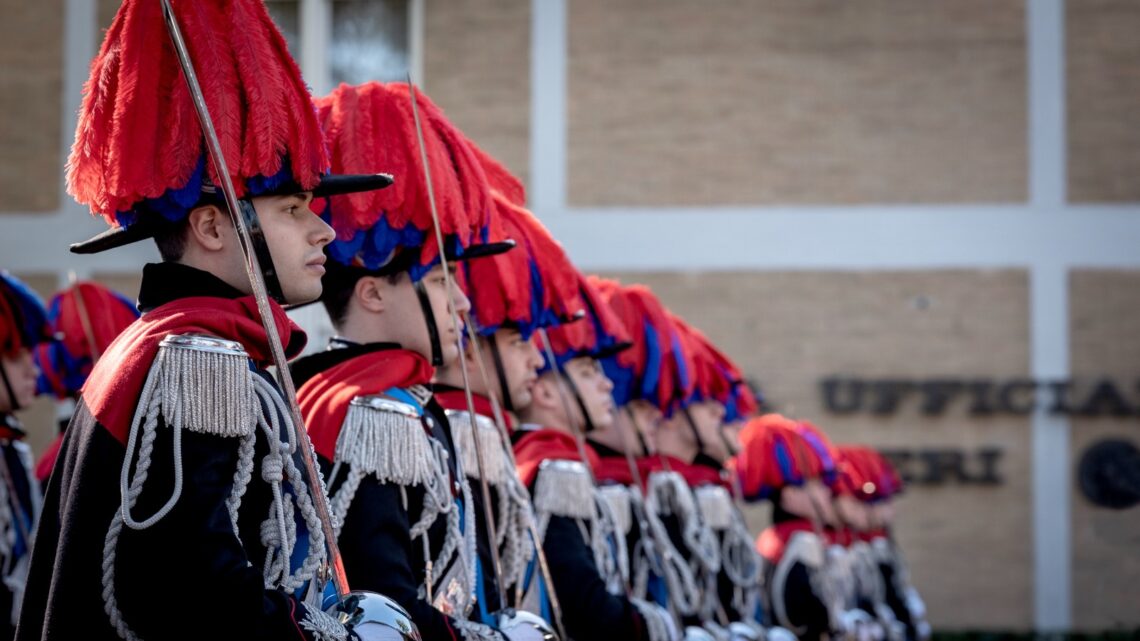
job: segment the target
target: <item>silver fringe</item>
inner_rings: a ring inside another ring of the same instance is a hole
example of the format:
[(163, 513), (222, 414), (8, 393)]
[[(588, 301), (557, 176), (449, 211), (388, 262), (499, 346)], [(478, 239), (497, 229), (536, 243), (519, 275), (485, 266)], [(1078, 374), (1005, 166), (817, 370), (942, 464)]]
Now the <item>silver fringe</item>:
[(240, 343), (209, 337), (189, 335), (170, 335), (161, 342), (156, 364), (163, 364), (157, 373), (162, 391), (161, 415), (168, 421), (179, 421), (179, 426), (192, 431), (224, 436), (239, 437), (253, 432), (258, 411), (251, 375), (249, 357)]
[(489, 484), (497, 486), (506, 483), (509, 476), (515, 476), (515, 472), (506, 455), (503, 442), (498, 429), (490, 418), (476, 414), (473, 431), (470, 412), (449, 410), (447, 414), (456, 448), (467, 476), (478, 479), (480, 475), (480, 468), (475, 445), (473, 432), (478, 434), (479, 444), (483, 457), (483, 470)]

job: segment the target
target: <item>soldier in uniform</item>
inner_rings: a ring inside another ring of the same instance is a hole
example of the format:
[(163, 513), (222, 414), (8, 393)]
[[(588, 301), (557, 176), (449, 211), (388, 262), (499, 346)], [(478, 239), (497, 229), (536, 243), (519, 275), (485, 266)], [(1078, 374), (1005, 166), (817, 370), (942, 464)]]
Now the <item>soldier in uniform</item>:
[(772, 504), (772, 525), (761, 533), (755, 545), (765, 561), (764, 584), (770, 622), (792, 631), (799, 639), (813, 641), (841, 632), (841, 609), (827, 577), (825, 528), (837, 522), (831, 507), (831, 492), (824, 480), (835, 473), (834, 462), (821, 456), (796, 428), (796, 422), (776, 414), (767, 414), (749, 420), (740, 434), (741, 450), (734, 460), (735, 473), (739, 477), (744, 498), (750, 501), (770, 500)]
[(833, 484), (834, 506), (839, 525), (830, 549), (842, 549), (849, 575), (847, 605), (866, 613), (867, 626), (872, 634), (896, 641), (905, 641), (906, 623), (900, 620), (888, 602), (888, 591), (872, 544), (873, 518), (873, 501), (877, 490), (878, 470), (873, 450), (865, 446), (839, 445), (833, 449), (839, 474), (837, 481)]
[[(16, 639), (346, 639), (352, 631), (307, 597), (321, 596), (310, 585), (325, 562), (326, 546), (312, 488), (319, 481), (304, 477), (301, 452), (309, 446), (266, 367), (273, 360), (266, 325), (274, 328), (288, 355), (300, 349), (306, 337), (286, 316), (280, 305), (314, 300), (321, 293), (322, 250), (334, 233), (308, 206), (316, 195), (384, 186), (386, 176), (331, 177), (312, 103), (281, 36), (260, 1), (174, 2), (173, 17), (182, 27), (230, 176), (219, 176), (210, 159), (189, 88), (167, 31), (159, 1), (128, 0), (120, 7), (91, 70), (67, 175), (68, 192), (115, 227), (71, 249), (85, 254), (153, 238), (163, 262), (144, 266), (139, 299), (142, 316), (109, 346), (87, 380), (48, 484)], [(271, 301), (257, 300), (238, 233), (218, 190), (231, 180), (254, 236)], [(257, 306), (267, 302), (272, 316), (264, 325)], [(359, 638), (375, 640), (374, 630), (356, 629)]]
[(869, 447), (857, 447), (855, 455), (863, 461), (861, 468), (866, 479), (862, 494), (867, 509), (867, 528), (858, 537), (869, 545), (882, 577), (885, 601), (898, 621), (904, 626), (906, 641), (919, 641), (930, 638), (931, 630), (926, 618), (926, 608), (922, 598), (910, 580), (909, 571), (901, 550), (892, 534), (891, 525), (894, 515), (893, 501), (903, 490), (902, 481), (890, 461), (879, 452)]
[[(518, 477), (507, 433), (517, 424), (517, 414), (531, 404), (533, 386), (544, 361), (535, 343), (535, 331), (573, 320), (583, 308), (573, 267), (561, 248), (532, 213), (509, 201), (504, 191), (495, 190), (494, 203), (506, 234), (519, 244), (508, 253), (462, 264), (462, 271), (471, 302), (474, 337), (465, 344), (465, 359), (441, 368), (436, 378), (435, 398), (446, 409), (464, 469), (475, 492), (485, 481), (489, 498), (504, 591), (508, 605), (540, 616), (551, 625), (557, 625), (550, 592), (553, 588), (546, 584), (533, 535), (536, 522), (527, 489)], [(475, 513), (481, 567), (489, 571), (493, 567), (484, 513)], [(472, 407), (468, 406), (464, 384), (470, 385)], [(496, 409), (503, 421), (502, 431), (496, 421)], [(484, 584), (483, 593), (492, 588)]]
[(328, 208), (333, 220), (348, 221), (330, 247), (323, 302), (337, 333), (327, 350), (299, 359), (292, 368), (299, 385), (298, 397), (317, 453), (327, 474), (334, 515), (339, 522), (338, 540), (351, 584), (389, 595), (408, 610), (425, 639), (503, 639), (492, 615), (501, 609), (493, 579), (477, 560), (475, 519), (482, 509), (481, 497), (470, 490), (446, 414), (433, 397), (431, 383), (436, 370), (458, 360), (462, 326), (453, 325), (451, 314), (466, 313), (470, 303), (454, 281), (456, 261), (510, 250), (494, 217), (489, 186), (478, 156), (435, 106), (404, 83), (343, 85), (317, 101), (337, 171), (369, 171), (390, 167), (396, 181), (392, 189), (362, 197), (333, 198)]
[(0, 639), (12, 639), (26, 579), (31, 538), (39, 517), (41, 497), (38, 485), (32, 476), (31, 451), (24, 442), (25, 432), (15, 413), (27, 408), (36, 395), (37, 370), (31, 352), (49, 339), (49, 328), (43, 303), (26, 285), (7, 272), (0, 270), (0, 396), (0, 492), (0, 577)]
[(597, 452), (580, 438), (612, 424), (615, 410), (611, 384), (598, 361), (624, 346), (623, 329), (591, 284), (582, 278), (580, 285), (585, 302), (586, 318), (554, 328), (544, 338), (545, 365), (532, 393), (532, 403), (520, 413), (521, 426), (513, 435), (520, 478), (531, 488), (543, 548), (547, 555), (556, 593), (560, 598), (567, 633), (575, 640), (660, 640), (677, 638), (676, 626), (670, 614), (661, 607), (630, 595), (628, 580), (628, 559), (624, 540), (608, 503), (597, 491), (593, 474), (600, 464)]
[(134, 304), (118, 293), (96, 282), (77, 282), (53, 296), (48, 306), (48, 321), (53, 338), (39, 345), (35, 352), (36, 363), (41, 372), (38, 385), (41, 393), (54, 395), (57, 400), (57, 414), (60, 418), (58, 436), (41, 455), (36, 464), (35, 473), (41, 486), (45, 486), (58, 454), (64, 431), (74, 412), (75, 402), (95, 363), (120, 333), (140, 316)]
[[(667, 311), (648, 288), (639, 285), (623, 286), (617, 282), (592, 277), (591, 281), (597, 288), (608, 306), (621, 321), (630, 338), (631, 347), (602, 360), (604, 370), (615, 386), (611, 393), (617, 407), (612, 425), (592, 429), (587, 440), (599, 457), (597, 475), (601, 491), (610, 503), (626, 536), (630, 556), (632, 587), (634, 596), (651, 599), (678, 617), (696, 617), (703, 594), (688, 556), (678, 524), (672, 513), (661, 514), (660, 496), (655, 492), (646, 497), (646, 477), (663, 468), (655, 447), (656, 432), (665, 412), (672, 410), (674, 403), (684, 396), (684, 357), (675, 352), (680, 349)], [(654, 476), (655, 489), (659, 489), (661, 474)], [(686, 490), (685, 499), (692, 498)]]
[(732, 489), (724, 464), (732, 453), (724, 428), (728, 406), (738, 407), (741, 383), (737, 367), (719, 352), (703, 334), (680, 318), (672, 315), (671, 321), (689, 386), (683, 396), (677, 400), (658, 432), (658, 443), (664, 467), (650, 475), (651, 489), (658, 488), (663, 505), (667, 499), (678, 505), (664, 510), (673, 514), (667, 521), (680, 539), (701, 588), (701, 599), (694, 619), (715, 635), (737, 638), (756, 638), (760, 633), (757, 610), (759, 602), (760, 563), (753, 550), (742, 515), (734, 503)]

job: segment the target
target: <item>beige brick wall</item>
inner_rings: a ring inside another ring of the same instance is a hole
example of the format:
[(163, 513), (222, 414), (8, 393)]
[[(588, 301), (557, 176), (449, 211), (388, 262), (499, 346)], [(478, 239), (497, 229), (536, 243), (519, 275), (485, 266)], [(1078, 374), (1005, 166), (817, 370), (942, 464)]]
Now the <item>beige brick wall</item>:
[(716, 204), (1024, 201), (1026, 194), (1026, 69), (1023, 1), (1017, 0), (960, 0), (938, 3), (880, 0), (846, 3), (827, 0), (626, 0), (579, 0), (569, 3), (569, 198), (574, 205), (695, 205)]
[(428, 93), (467, 135), (526, 182), (528, 176), (530, 128), (530, 0), (449, 0), (449, 2), (425, 2), (424, 85)]
[[(1073, 420), (1071, 441), (1073, 488), (1070, 494), (1073, 544), (1072, 567), (1073, 621), (1077, 629), (1098, 630), (1119, 626), (1132, 629), (1140, 627), (1140, 609), (1137, 599), (1140, 568), (1140, 505), (1120, 511), (1095, 506), (1082, 494), (1075, 478), (1082, 454), (1091, 445), (1105, 438), (1125, 439), (1140, 447), (1140, 432), (1135, 416), (1127, 419), (1093, 418)], [(1072, 375), (1077, 379), (1109, 378), (1126, 389), (1120, 390), (1134, 403), (1138, 397), (1140, 376), (1140, 335), (1137, 331), (1137, 320), (1140, 316), (1140, 271), (1110, 271), (1078, 270), (1070, 274), (1070, 354)]]
[[(968, 415), (962, 404), (951, 406), (941, 418), (923, 417), (912, 400), (891, 417), (827, 414), (817, 383), (825, 375), (843, 373), (868, 378), (988, 377), (1002, 379), (1026, 376), (1029, 369), (1028, 280), (1023, 270), (985, 271), (762, 273), (737, 272), (617, 274), (624, 281), (650, 284), (668, 306), (703, 329), (761, 383), (767, 397), (783, 411), (818, 422), (839, 442), (862, 442), (881, 447), (1004, 448), (1000, 471), (1006, 482), (998, 487), (970, 487), (952, 484), (936, 487), (912, 486), (900, 500), (897, 534), (910, 562), (914, 580), (928, 603), (931, 623), (942, 629), (988, 628), (1021, 629), (1032, 626), (1032, 582), (1030, 484), (1030, 426), (1027, 418), (1003, 416), (981, 420)], [(766, 523), (766, 509), (751, 516), (754, 529)]]
[(1140, 42), (1136, 35), (1140, 30), (1140, 4), (1127, 0), (1078, 0), (1065, 3), (1066, 11), (1068, 176), (1069, 199), (1076, 202), (1115, 202), (1140, 200), (1140, 182), (1135, 179), (1140, 173), (1140, 131), (1133, 123), (1140, 94)]
[(3, 18), (0, 22), (0, 103), (0, 156), (0, 192), (4, 198), (0, 210), (22, 212), (54, 211), (59, 205), (62, 180), (61, 133), (61, 115), (63, 15), (63, 0), (45, 0), (41, 2), (6, 0), (2, 5)]

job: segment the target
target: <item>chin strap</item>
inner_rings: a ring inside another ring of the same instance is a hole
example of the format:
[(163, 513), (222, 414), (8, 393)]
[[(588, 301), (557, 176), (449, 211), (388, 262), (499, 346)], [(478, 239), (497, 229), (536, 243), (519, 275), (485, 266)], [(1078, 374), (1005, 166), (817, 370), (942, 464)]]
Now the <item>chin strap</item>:
[(259, 218), (253, 205), (248, 199), (240, 199), (239, 204), (239, 210), (248, 230), (250, 243), (261, 269), (267, 296), (282, 305), (286, 305), (290, 302), (286, 300), (280, 282)]
[(15, 394), (10, 382), (6, 367), (0, 362), (0, 378), (2, 378), (3, 384), (9, 399), (11, 407), (10, 411), (15, 412), (24, 408)]
[(413, 287), (417, 295), (427, 328), (431, 345), (431, 362), (433, 367), (440, 368), (443, 364), (443, 356), (437, 323), (426, 288), (421, 280), (414, 283)]
[[(595, 431), (596, 427), (593, 423), (585, 403), (576, 385), (570, 376), (565, 371), (559, 370), (555, 374), (561, 377), (566, 383), (582, 415), (584, 424), (583, 429), (583, 433), (588, 434)], [(572, 417), (567, 416), (568, 420)]]
[(691, 432), (695, 440), (697, 446), (698, 456), (706, 454), (705, 446), (695, 422), (690, 413), (688, 407), (681, 407), (680, 409)]
[(643, 457), (651, 455), (646, 439), (639, 426), (632, 408), (628, 404), (623, 408), (626, 413), (640, 449), (639, 457)]
[(496, 334), (493, 333), (486, 337), (490, 350), (494, 367), (500, 388), (500, 395), (502, 407), (509, 412), (515, 412), (512, 397), (508, 383), (504, 366), (501, 357)]

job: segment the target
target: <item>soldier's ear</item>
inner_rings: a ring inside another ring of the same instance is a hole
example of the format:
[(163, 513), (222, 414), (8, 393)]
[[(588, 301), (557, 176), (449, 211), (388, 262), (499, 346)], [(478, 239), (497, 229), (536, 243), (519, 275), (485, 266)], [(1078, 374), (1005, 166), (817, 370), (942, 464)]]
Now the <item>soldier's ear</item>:
[(210, 203), (193, 208), (187, 216), (187, 238), (189, 242), (211, 252), (221, 251), (227, 245), (227, 235), (232, 236), (232, 225), (228, 216), (216, 205)]
[(545, 409), (558, 409), (560, 400), (554, 381), (548, 376), (544, 375), (540, 375), (534, 386), (532, 394), (532, 404)]
[(386, 286), (387, 280), (382, 277), (365, 276), (360, 278), (354, 286), (353, 295), (354, 299), (358, 301), (359, 305), (368, 311), (375, 313), (383, 312), (388, 302), (388, 294)]

